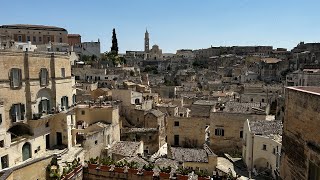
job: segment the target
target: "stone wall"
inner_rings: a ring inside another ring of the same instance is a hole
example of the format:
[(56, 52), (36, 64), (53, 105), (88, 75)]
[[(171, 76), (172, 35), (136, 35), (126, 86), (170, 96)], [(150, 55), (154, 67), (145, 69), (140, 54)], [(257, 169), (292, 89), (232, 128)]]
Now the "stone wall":
[(319, 167), (320, 165), (320, 136), (319, 132), (320, 124), (320, 94), (312, 93), (294, 88), (286, 88), (286, 103), (283, 133), (283, 140), (281, 162), (280, 177), (286, 180), (293, 179), (308, 179), (309, 163), (310, 161)]

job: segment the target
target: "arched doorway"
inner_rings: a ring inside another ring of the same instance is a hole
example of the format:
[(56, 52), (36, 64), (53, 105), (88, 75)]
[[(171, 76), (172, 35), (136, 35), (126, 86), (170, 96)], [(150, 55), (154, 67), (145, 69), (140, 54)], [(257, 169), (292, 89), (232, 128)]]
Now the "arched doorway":
[(31, 158), (31, 144), (28, 142), (27, 142), (23, 145), (22, 150), (22, 157), (23, 161), (27, 160), (27, 159)]

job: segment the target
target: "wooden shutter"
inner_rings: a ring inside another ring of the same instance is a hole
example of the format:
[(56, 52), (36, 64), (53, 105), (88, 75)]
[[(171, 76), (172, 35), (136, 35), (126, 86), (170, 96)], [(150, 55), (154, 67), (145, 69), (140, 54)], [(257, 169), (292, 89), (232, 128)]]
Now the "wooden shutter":
[(22, 85), (22, 70), (20, 69), (18, 69), (18, 76), (19, 80), (18, 78), (19, 83), (19, 87), (23, 86)]
[(13, 87), (13, 69), (11, 69), (9, 73), (10, 87)]
[(38, 105), (38, 113), (42, 113), (42, 101), (40, 101)]
[(20, 104), (20, 114), (21, 112), (20, 116), (21, 114), (21, 119), (19, 120), (24, 120), (25, 110), (25, 105), (24, 104)]
[(10, 117), (12, 121), (12, 122), (16, 122), (16, 118), (15, 109), (15, 105), (12, 105), (10, 109)]

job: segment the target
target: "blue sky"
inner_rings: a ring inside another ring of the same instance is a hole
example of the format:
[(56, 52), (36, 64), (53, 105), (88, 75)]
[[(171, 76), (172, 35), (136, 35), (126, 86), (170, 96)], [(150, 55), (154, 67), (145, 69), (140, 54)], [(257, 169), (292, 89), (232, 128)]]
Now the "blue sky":
[(150, 45), (157, 44), (166, 52), (174, 52), (178, 49), (187, 48), (193, 49), (206, 48), (212, 46), (251, 45), (272, 45), (276, 47), (283, 47), (291, 49), (301, 41), (310, 42), (320, 42), (320, 0), (314, 0), (89, 0), (31, 0), (27, 2), (20, 0), (6, 0), (1, 3), (1, 9), (0, 24), (38, 24), (58, 26), (66, 28), (69, 33), (81, 34), (83, 42), (100, 39), (102, 46), (102, 51), (110, 50), (112, 28), (116, 28), (120, 53), (129, 50), (143, 50), (143, 41), (145, 29), (148, 28), (150, 35)]

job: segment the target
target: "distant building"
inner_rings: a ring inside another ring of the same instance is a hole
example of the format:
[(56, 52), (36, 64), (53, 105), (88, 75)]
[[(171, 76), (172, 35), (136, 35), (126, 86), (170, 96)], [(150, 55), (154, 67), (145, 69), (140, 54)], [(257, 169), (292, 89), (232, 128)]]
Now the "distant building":
[(6, 44), (10, 43), (8, 41), (21, 42), (30, 42), (35, 45), (44, 44), (48, 44), (49, 42), (56, 43), (68, 43), (68, 36), (67, 38), (68, 33), (66, 29), (59, 27), (51, 26), (37, 25), (19, 24), (16, 24), (12, 25), (4, 25), (0, 26), (0, 35), (4, 37), (7, 41), (8, 42), (2, 42), (2, 44)]
[(77, 34), (68, 34), (67, 38), (68, 36), (68, 44), (71, 46), (75, 46), (77, 44), (81, 44), (81, 35)]
[(297, 70), (290, 74), (286, 76), (286, 85), (289, 86), (320, 86), (320, 69), (305, 69), (301, 70)]

